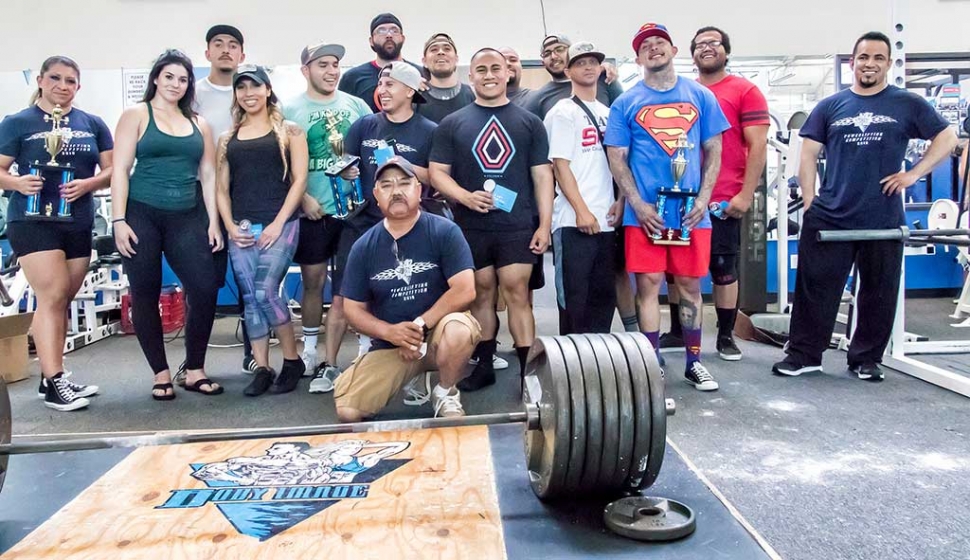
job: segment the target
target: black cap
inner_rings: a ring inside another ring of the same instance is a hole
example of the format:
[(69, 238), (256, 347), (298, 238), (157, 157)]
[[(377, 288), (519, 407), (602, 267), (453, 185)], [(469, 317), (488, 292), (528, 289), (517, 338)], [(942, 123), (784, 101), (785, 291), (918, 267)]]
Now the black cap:
[(370, 33), (372, 34), (377, 27), (383, 24), (392, 23), (398, 26), (403, 32), (403, 26), (400, 20), (394, 15), (390, 13), (381, 13), (372, 20), (370, 26)]
[(379, 166), (374, 175), (375, 180), (379, 179), (384, 171), (392, 167), (397, 167), (408, 176), (414, 178), (416, 174), (412, 164), (409, 161), (398, 155), (395, 155)]
[(244, 42), (243, 36), (240, 30), (233, 26), (225, 24), (211, 26), (206, 35), (206, 43), (210, 43), (215, 36), (223, 34), (231, 36), (237, 40), (241, 46)]
[(237, 85), (240, 80), (244, 78), (248, 78), (256, 82), (257, 84), (271, 86), (270, 79), (264, 67), (251, 64), (245, 64), (239, 66), (233, 77), (233, 86)]

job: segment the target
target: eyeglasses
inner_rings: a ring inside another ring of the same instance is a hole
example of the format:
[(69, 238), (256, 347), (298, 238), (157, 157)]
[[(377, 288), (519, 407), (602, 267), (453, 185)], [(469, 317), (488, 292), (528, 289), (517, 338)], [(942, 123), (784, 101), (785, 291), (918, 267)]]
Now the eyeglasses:
[(564, 45), (560, 45), (552, 49), (547, 49), (541, 52), (541, 58), (544, 59), (548, 58), (552, 56), (552, 54), (562, 55), (568, 51), (568, 47)]
[(722, 41), (716, 40), (709, 41), (704, 41), (695, 43), (695, 50), (704, 50), (707, 48), (716, 49), (723, 45)]
[(390, 28), (378, 28), (374, 30), (372, 34), (378, 36), (399, 36), (402, 34), (401, 30), (397, 28), (392, 27)]
[(412, 178), (408, 177), (400, 177), (402, 178), (388, 179), (382, 179), (376, 182), (376, 186), (383, 192), (391, 193), (395, 190), (405, 190), (413, 185)]

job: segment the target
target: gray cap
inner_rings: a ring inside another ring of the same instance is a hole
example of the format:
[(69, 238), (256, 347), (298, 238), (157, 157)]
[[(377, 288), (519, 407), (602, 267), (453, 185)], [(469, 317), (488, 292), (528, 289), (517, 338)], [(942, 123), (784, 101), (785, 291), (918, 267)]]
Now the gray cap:
[(412, 164), (409, 161), (398, 155), (395, 155), (379, 166), (374, 175), (375, 180), (379, 179), (384, 171), (392, 167), (397, 167), (409, 177), (416, 177), (416, 174)]
[(426, 103), (426, 100), (421, 93), (422, 78), (420, 72), (410, 64), (402, 61), (390, 63), (381, 70), (379, 77), (388, 77), (401, 83), (414, 90), (413, 103)]
[(568, 53), (568, 58), (567, 67), (571, 67), (575, 61), (583, 57), (590, 56), (596, 58), (598, 62), (602, 63), (605, 58), (605, 55), (597, 50), (593, 43), (586, 41), (580, 41), (570, 46)]
[(345, 49), (342, 45), (334, 44), (321, 43), (314, 45), (309, 45), (304, 48), (301, 54), (301, 64), (304, 66), (317, 59), (324, 56), (333, 56), (339, 61), (345, 56)]

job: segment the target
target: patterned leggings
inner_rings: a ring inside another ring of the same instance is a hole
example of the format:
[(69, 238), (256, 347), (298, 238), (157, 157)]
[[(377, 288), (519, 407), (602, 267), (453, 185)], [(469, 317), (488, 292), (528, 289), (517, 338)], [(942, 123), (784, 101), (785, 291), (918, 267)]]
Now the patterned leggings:
[(299, 220), (292, 220), (286, 223), (279, 238), (267, 249), (261, 249), (254, 245), (242, 249), (230, 240), (229, 248), (232, 265), (244, 304), (244, 318), (249, 336), (253, 341), (269, 337), (270, 329), (290, 322), (290, 313), (285, 303), (279, 296), (279, 287), (294, 255), (299, 237)]

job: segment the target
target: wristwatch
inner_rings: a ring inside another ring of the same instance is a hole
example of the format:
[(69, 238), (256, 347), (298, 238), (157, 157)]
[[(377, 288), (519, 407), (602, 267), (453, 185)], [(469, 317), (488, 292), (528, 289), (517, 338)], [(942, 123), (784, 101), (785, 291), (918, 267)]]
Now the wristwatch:
[(429, 327), (426, 324), (422, 316), (420, 316), (413, 320), (413, 324), (414, 323), (420, 327), (421, 327), (423, 334), (423, 339), (427, 339), (427, 337), (430, 331)]

